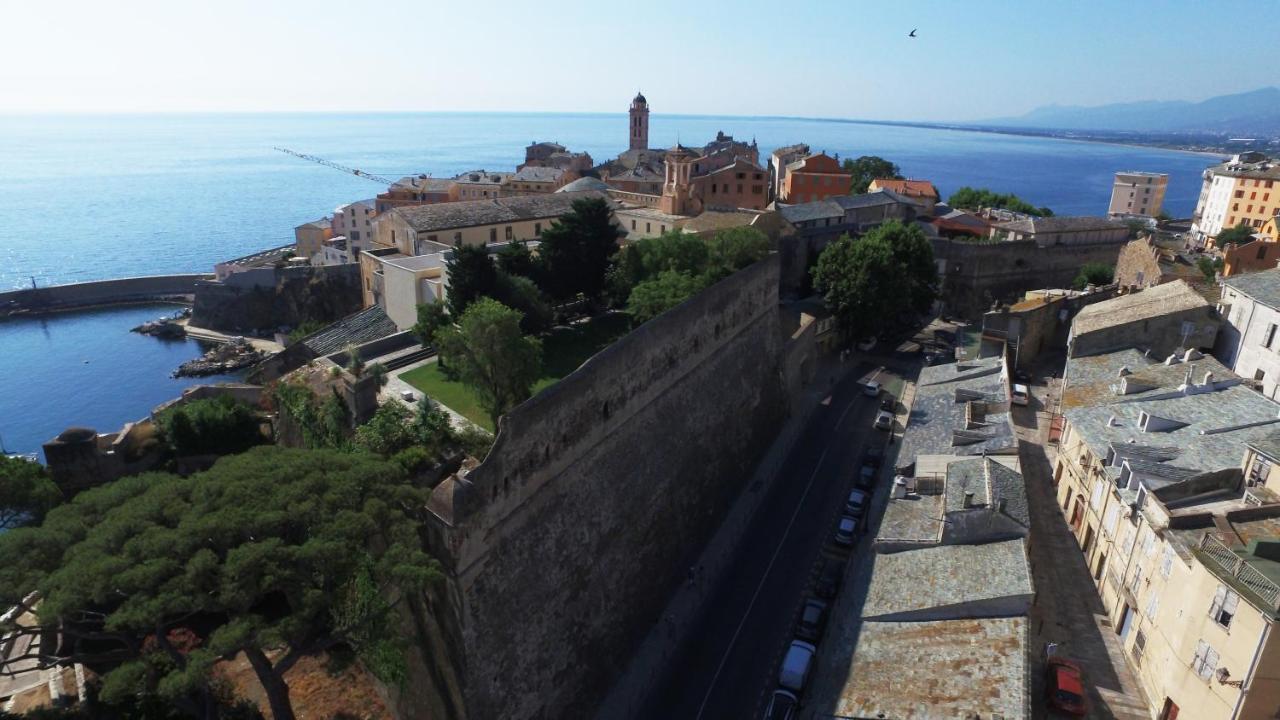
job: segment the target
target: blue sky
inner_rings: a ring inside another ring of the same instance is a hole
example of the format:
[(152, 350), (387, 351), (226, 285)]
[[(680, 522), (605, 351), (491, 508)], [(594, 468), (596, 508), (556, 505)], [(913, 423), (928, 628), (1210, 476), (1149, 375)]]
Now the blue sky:
[(0, 54), (0, 112), (305, 111), (441, 110), (618, 112), (640, 87), (658, 113), (808, 116), (914, 120), (966, 120), (1018, 114), (1044, 104), (1096, 104), (1148, 99), (1198, 99), (1280, 83), (1280, 72), (1243, 38), (1228, 39), (1242, 27), (1272, 30), (1280, 25), (1280, 3), (1271, 0), (1195, 2), (852, 2), (848, 0), (706, 2), (659, 0), (643, 3), (398, 0), (359, 3), (322, 0), (125, 0), (121, 3), (13, 0), (3, 10), (6, 31)]

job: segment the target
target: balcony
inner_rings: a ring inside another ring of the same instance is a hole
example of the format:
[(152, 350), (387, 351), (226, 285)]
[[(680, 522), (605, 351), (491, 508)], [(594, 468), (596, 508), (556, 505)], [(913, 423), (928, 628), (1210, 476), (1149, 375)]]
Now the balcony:
[(1227, 578), (1236, 580), (1238, 584), (1255, 595), (1261, 601), (1263, 606), (1272, 612), (1280, 612), (1280, 586), (1275, 582), (1248, 564), (1246, 560), (1210, 533), (1206, 533), (1202, 538), (1199, 547), (1199, 556), (1209, 569), (1225, 574)]

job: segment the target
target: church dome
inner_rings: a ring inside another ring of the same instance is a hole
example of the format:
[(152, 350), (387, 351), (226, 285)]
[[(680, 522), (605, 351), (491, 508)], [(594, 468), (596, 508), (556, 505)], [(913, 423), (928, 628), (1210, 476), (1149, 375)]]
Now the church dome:
[(647, 101), (644, 95), (638, 91), (636, 96), (632, 102), (637, 103), (647, 104)]

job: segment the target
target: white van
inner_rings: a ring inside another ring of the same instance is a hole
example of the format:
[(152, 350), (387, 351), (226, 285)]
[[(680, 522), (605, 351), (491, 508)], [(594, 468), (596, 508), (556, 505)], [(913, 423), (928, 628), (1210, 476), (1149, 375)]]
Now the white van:
[(1027, 386), (1023, 384), (1013, 384), (1010, 401), (1014, 404), (1023, 406), (1027, 406), (1029, 402), (1029, 390)]

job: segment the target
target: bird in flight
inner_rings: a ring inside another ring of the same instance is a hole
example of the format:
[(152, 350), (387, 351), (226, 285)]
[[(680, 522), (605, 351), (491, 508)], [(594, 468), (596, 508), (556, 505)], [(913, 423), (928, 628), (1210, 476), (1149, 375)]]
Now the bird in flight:
[(915, 38), (917, 29), (913, 29), (908, 35), (908, 37)]

